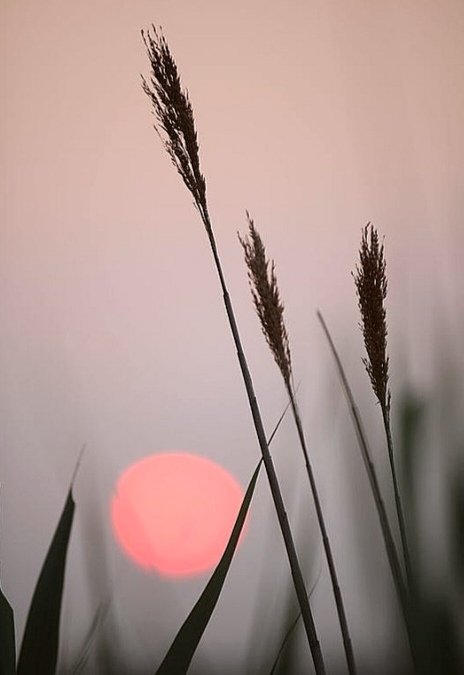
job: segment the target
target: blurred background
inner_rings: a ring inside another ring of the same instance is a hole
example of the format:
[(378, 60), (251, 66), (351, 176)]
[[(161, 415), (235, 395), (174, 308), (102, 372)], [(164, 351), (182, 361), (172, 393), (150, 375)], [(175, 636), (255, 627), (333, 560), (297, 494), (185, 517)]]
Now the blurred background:
[[(462, 460), (463, 291), (464, 5), (458, 0), (373, 3), (366, 0), (254, 0), (181, 2), (133, 0), (78, 2), (3, 0), (0, 6), (1, 159), (0, 296), (0, 382), (1, 582), (16, 614), (17, 640), (21, 637), (33, 588), (60, 512), (80, 447), (87, 445), (75, 488), (77, 511), (68, 560), (60, 647), (62, 669), (74, 663), (99, 604), (110, 600), (87, 670), (96, 673), (99, 655), (110, 652), (125, 672), (156, 666), (207, 581), (208, 573), (190, 579), (170, 580), (137, 568), (118, 547), (111, 529), (109, 505), (119, 474), (145, 455), (177, 450), (195, 453), (219, 463), (245, 487), (260, 456), (205, 234), (188, 195), (154, 132), (149, 102), (141, 89), (140, 74), (149, 70), (139, 29), (162, 25), (194, 107), (213, 224), (266, 426), (271, 431), (286, 403), (280, 376), (265, 345), (252, 305), (237, 231), (246, 231), (245, 209), (249, 210), (276, 264), (299, 389), (299, 399), (334, 550), (356, 653), (368, 672), (384, 663), (387, 673), (407, 662), (405, 643), (373, 504), (343, 397), (314, 311), (320, 307), (332, 330), (364, 416), (379, 472), (391, 497), (381, 419), (361, 363), (363, 348), (352, 276), (363, 226), (371, 220), (385, 238), (389, 283), (388, 314), (394, 434), (406, 389), (426, 407), (414, 469), (421, 551), (431, 578), (447, 591), (455, 615), (462, 618), (462, 605), (447, 549), (454, 536), (446, 517), (451, 483)], [(267, 673), (295, 608), (288, 586), (288, 567), (264, 474), (255, 493), (248, 532), (235, 558), (223, 594), (193, 663), (198, 672)], [(329, 667), (342, 668), (343, 657), (328, 578), (293, 426), (286, 418), (272, 447), (307, 576), (316, 618)], [(308, 660), (304, 640), (296, 641), (298, 655)]]

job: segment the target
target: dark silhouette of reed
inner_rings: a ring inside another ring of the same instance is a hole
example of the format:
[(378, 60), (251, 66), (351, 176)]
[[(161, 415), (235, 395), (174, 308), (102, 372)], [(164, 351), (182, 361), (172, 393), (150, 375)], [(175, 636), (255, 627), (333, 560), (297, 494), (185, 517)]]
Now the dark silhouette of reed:
[(248, 227), (248, 235), (239, 239), (243, 248), (254, 305), (261, 324), (262, 331), (282, 376), (291, 404), (292, 411), (305, 463), (306, 471), (313, 498), (332, 585), (349, 673), (355, 675), (357, 671), (346, 614), (324, 516), (305, 436), (293, 384), (293, 373), (288, 335), (284, 319), (284, 308), (277, 282), (274, 260), (270, 261), (266, 258), (265, 247), (251, 217), (247, 211)]
[(308, 640), (316, 671), (320, 675), (325, 673), (324, 662), (294, 542), (274, 465), (271, 457), (261, 416), (226, 282), (215, 239), (206, 196), (206, 181), (200, 170), (199, 147), (192, 108), (187, 92), (183, 90), (176, 64), (162, 33), (153, 26), (151, 31), (142, 33), (151, 67), (150, 81), (142, 78), (143, 89), (151, 101), (155, 117), (155, 128), (165, 148), (193, 199), (207, 233), (222, 292), (226, 312), (236, 349), (257, 436), (287, 554)]
[(363, 334), (367, 356), (363, 361), (371, 382), (371, 386), (380, 406), (387, 442), (389, 460), (394, 490), (395, 502), (409, 590), (413, 587), (413, 577), (406, 528), (395, 463), (391, 426), (391, 393), (389, 387), (389, 358), (387, 354), (387, 327), (385, 301), (387, 293), (386, 261), (384, 255), (384, 243), (380, 244), (378, 231), (369, 223), (363, 230), (359, 255), (360, 261), (353, 275), (356, 287), (361, 318), (360, 326)]

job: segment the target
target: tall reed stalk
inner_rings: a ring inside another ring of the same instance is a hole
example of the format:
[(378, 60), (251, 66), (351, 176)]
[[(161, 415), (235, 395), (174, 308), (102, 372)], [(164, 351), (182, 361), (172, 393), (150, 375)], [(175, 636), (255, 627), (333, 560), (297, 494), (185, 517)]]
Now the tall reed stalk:
[(317, 675), (325, 675), (325, 666), (293, 538), (273, 462), (270, 454), (262, 420), (237, 325), (220, 260), (209, 213), (206, 195), (206, 181), (200, 170), (199, 148), (192, 107), (187, 93), (182, 88), (177, 67), (163, 34), (152, 26), (152, 33), (141, 31), (151, 66), (150, 83), (142, 78), (143, 89), (151, 101), (155, 117), (155, 128), (165, 148), (193, 199), (207, 233), (223, 296), (224, 305), (231, 330), (261, 452), (290, 565), (293, 581)]
[(362, 422), (361, 417), (339, 355), (326, 323), (320, 311), (318, 311), (317, 316), (320, 322), (336, 365), (339, 377), (349, 408), (353, 424), (376, 508), (388, 559), (394, 583), (405, 623), (412, 658), (417, 672), (420, 672), (417, 663), (417, 654), (413, 623), (411, 600), (405, 584), (397, 550), (392, 533), (385, 506), (364, 428)]
[(281, 300), (275, 272), (275, 262), (267, 260), (264, 245), (251, 217), (247, 211), (248, 235), (243, 239), (238, 235), (244, 251), (245, 262), (248, 269), (248, 275), (254, 303), (264, 336), (282, 376), (289, 398), (305, 463), (306, 470), (313, 498), (332, 585), (348, 668), (350, 675), (356, 675), (356, 667), (346, 614), (326, 525), (315, 478), (308, 451), (307, 444), (293, 386), (293, 374), (288, 335), (284, 320), (284, 307)]
[(405, 522), (395, 464), (390, 418), (391, 410), (391, 393), (389, 387), (389, 358), (387, 354), (387, 334), (386, 311), (384, 303), (387, 293), (386, 262), (384, 256), (384, 244), (380, 244), (377, 230), (369, 223), (363, 230), (359, 254), (360, 262), (353, 274), (356, 287), (361, 318), (361, 325), (367, 356), (363, 361), (371, 382), (372, 389), (380, 405), (387, 442), (389, 461), (393, 484), (396, 509), (404, 558), (406, 574), (409, 590), (413, 587), (413, 577)]

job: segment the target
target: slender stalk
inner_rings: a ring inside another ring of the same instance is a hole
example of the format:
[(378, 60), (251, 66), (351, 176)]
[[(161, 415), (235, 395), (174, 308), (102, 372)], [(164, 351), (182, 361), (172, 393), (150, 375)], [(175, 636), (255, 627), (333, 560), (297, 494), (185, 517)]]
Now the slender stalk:
[(412, 624), (410, 599), (405, 585), (397, 551), (392, 534), (386, 510), (366, 436), (360, 414), (338, 353), (326, 323), (320, 311), (317, 311), (317, 316), (320, 322), (335, 361), (340, 380), (349, 408), (365, 468), (368, 477), (380, 524), (393, 579), (404, 618), (411, 652), (417, 672), (416, 650)]
[(143, 89), (152, 102), (155, 118), (155, 128), (184, 183), (192, 196), (207, 233), (223, 296), (225, 308), (234, 342), (259, 444), (288, 557), (294, 584), (317, 675), (325, 675), (325, 667), (293, 538), (273, 462), (270, 453), (251, 377), (243, 349), (232, 305), (226, 284), (210, 219), (206, 195), (206, 182), (200, 167), (199, 148), (192, 107), (187, 92), (183, 90), (177, 68), (164, 36), (153, 27), (152, 33), (142, 33), (151, 67), (151, 75), (149, 83), (142, 77)]
[(393, 442), (392, 438), (390, 420), (390, 412), (389, 407), (382, 406), (382, 415), (387, 442), (388, 453), (394, 491), (395, 503), (397, 514), (405, 564), (406, 575), (409, 591), (412, 592), (414, 585), (414, 578), (412, 570), (406, 527), (400, 494), (394, 458)]
[[(293, 621), (285, 634), (284, 638), (274, 661), (269, 675), (273, 675), (276, 671), (279, 664), (279, 661), (296, 626), (301, 617), (301, 612), (298, 612), (298, 614)], [(319, 581), (321, 573), (321, 569), (319, 572), (310, 590), (309, 591), (308, 595), (310, 598), (314, 591)]]
[(267, 259), (265, 247), (251, 217), (247, 211), (247, 217), (249, 228), (248, 236), (244, 238), (239, 237), (244, 253), (253, 300), (264, 336), (280, 372), (288, 394), (306, 466), (306, 470), (310, 485), (329, 569), (348, 667), (349, 675), (356, 675), (356, 668), (350, 635), (340, 588), (316, 482), (310, 460), (293, 384), (293, 374), (290, 345), (284, 319), (284, 307), (277, 282), (274, 262)]
[(210, 220), (207, 212), (205, 225), (209, 238), (215, 264), (223, 294), (223, 298), (226, 311), (234, 341), (258, 440), (276, 511), (286, 548), (294, 584), (299, 603), (306, 632), (312, 655), (317, 675), (325, 675), (325, 667), (313, 617), (311, 611), (303, 578), (280, 488), (271, 455), (269, 449), (251, 377), (241, 342), (232, 305), (225, 281)]
[(334, 560), (325, 522), (316, 482), (310, 460), (300, 414), (292, 387), (288, 384), (287, 389), (297, 430), (300, 443), (304, 457), (307, 475), (309, 480), (314, 502), (319, 526), (330, 575), (343, 642), (348, 669), (350, 675), (356, 675), (357, 671), (353, 650), (343, 599), (340, 588)]

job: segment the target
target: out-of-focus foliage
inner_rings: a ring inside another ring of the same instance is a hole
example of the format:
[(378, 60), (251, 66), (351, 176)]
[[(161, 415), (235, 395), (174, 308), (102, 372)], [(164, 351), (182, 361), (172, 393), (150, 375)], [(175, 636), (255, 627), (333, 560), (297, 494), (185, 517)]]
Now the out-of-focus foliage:
[(15, 639), (14, 618), (13, 611), (9, 603), (0, 588), (0, 675), (14, 675), (15, 671)]
[[(402, 396), (398, 412), (399, 425), (398, 430), (400, 441), (399, 446), (403, 477), (403, 485), (407, 503), (408, 533), (413, 558), (414, 586), (411, 590), (417, 649), (420, 659), (421, 672), (430, 675), (458, 675), (464, 671), (462, 630), (460, 635), (458, 615), (462, 590), (458, 584), (462, 583), (464, 563), (464, 472), (457, 467), (444, 467), (445, 484), (444, 491), (448, 497), (449, 515), (448, 523), (449, 535), (447, 539), (450, 549), (447, 555), (439, 557), (454, 561), (454, 572), (447, 569), (436, 571), (432, 576), (424, 558), (425, 545), (421, 540), (421, 508), (424, 497), (421, 484), (421, 462), (425, 462), (423, 442), (426, 423), (431, 404), (426, 402), (411, 390)], [(435, 452), (442, 452), (442, 463), (450, 462), (444, 450), (448, 440), (442, 437), (442, 447), (437, 447)], [(455, 430), (449, 429), (452, 439)]]
[(17, 667), (18, 675), (54, 675), (58, 658), (60, 619), (64, 581), (66, 560), (74, 514), (75, 504), (70, 487), (63, 511), (45, 560), (34, 592), (28, 615)]

